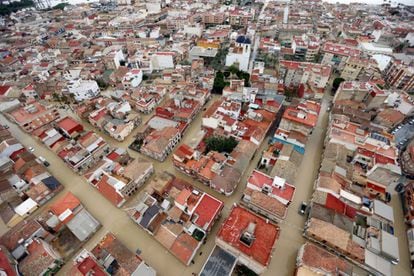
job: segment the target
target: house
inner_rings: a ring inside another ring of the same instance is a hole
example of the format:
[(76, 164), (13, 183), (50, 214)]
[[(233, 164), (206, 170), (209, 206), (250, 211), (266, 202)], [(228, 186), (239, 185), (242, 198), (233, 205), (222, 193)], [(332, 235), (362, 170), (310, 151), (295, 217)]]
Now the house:
[(127, 164), (123, 166), (115, 161), (115, 156), (118, 155), (116, 150), (109, 154), (94, 167), (85, 173), (84, 176), (91, 185), (98, 189), (101, 194), (116, 206), (119, 207), (123, 205), (129, 197), (133, 195), (145, 182), (150, 177), (153, 172), (153, 167), (152, 163), (140, 158), (130, 161), (126, 161)]
[(216, 237), (216, 245), (230, 254), (236, 257), (238, 262), (244, 265), (257, 274), (260, 274), (264, 272), (270, 263), (272, 252), (275, 248), (276, 242), (280, 234), (280, 228), (255, 214), (241, 207), (236, 205), (232, 209), (229, 215), (223, 223)]
[(6, 274), (8, 276), (15, 276), (19, 275), (18, 266), (17, 267), (17, 262), (10, 253), (4, 246), (0, 246), (0, 270)]
[(47, 226), (57, 232), (59, 232), (62, 227), (66, 226), (80, 241), (84, 241), (91, 237), (99, 228), (100, 224), (83, 206), (77, 197), (70, 192), (68, 192), (65, 196), (59, 199), (52, 204), (49, 208), (49, 214), (46, 223)]
[(76, 79), (68, 82), (67, 88), (69, 93), (73, 96), (76, 101), (79, 102), (97, 97), (100, 93), (100, 89), (96, 81), (92, 80), (88, 80)]
[(247, 140), (240, 140), (237, 145), (227, 157), (224, 155), (215, 151), (211, 151), (203, 155), (198, 151), (196, 151), (187, 145), (180, 146), (173, 155), (173, 163), (175, 168), (201, 182), (207, 185), (211, 188), (227, 196), (230, 196), (236, 188), (249, 163), (256, 151), (257, 145)]
[(274, 135), (273, 142), (279, 142), (285, 144), (290, 144), (294, 146), (294, 149), (303, 154), (305, 150), (305, 146), (308, 137), (312, 132), (317, 123), (320, 110), (320, 104), (314, 101), (306, 100), (300, 102), (285, 109), (280, 122), (279, 127), (276, 131)]
[(195, 189), (192, 185), (187, 182), (177, 178), (165, 172), (154, 177), (148, 185), (146, 191), (143, 192), (136, 203), (130, 208), (127, 211), (131, 219), (150, 234), (185, 265), (189, 266), (213, 225), (218, 218), (224, 205), (221, 201), (208, 194)]
[(63, 264), (62, 258), (56, 250), (48, 243), (38, 238), (34, 238), (33, 240), (29, 240), (27, 244), (25, 244), (26, 250), (28, 255), (24, 259), (19, 262), (19, 271), (24, 275), (46, 275), (50, 273), (56, 273), (60, 268)]
[(277, 176), (273, 177), (273, 178), (257, 170), (254, 170), (247, 181), (247, 186), (243, 193), (242, 199), (241, 203), (245, 205), (257, 213), (262, 215), (276, 222), (283, 220), (286, 216), (288, 207), (292, 201), (295, 191), (295, 187), (292, 185), (286, 182), (286, 180)]
[(148, 135), (144, 140), (140, 150), (143, 154), (160, 161), (164, 161), (168, 155), (173, 149), (181, 139), (181, 134), (180, 130), (174, 127), (166, 127), (160, 130), (155, 130)]
[(0, 87), (0, 98), (5, 98), (10, 96), (12, 92), (13, 88), (12, 86), (8, 85), (3, 85), (1, 86)]
[(71, 117), (66, 116), (62, 119), (56, 123), (57, 128), (62, 131), (65, 136), (69, 138), (73, 138), (75, 137), (84, 131), (82, 124), (81, 124)]
[(300, 247), (297, 258), (295, 276), (303, 276), (313, 274), (338, 274), (352, 275), (353, 268), (351, 264), (330, 252), (314, 244), (307, 242)]
[(154, 276), (156, 275), (156, 271), (145, 263), (143, 259), (132, 252), (111, 233), (107, 233), (90, 252), (84, 249), (74, 259), (74, 264), (71, 271), (76, 275), (90, 275), (91, 271), (95, 275), (137, 275)]
[(134, 88), (139, 86), (142, 81), (143, 76), (143, 72), (141, 70), (137, 69), (132, 69), (125, 74), (122, 80), (122, 84), (124, 88), (125, 89), (129, 89)]
[(38, 102), (34, 102), (30, 104), (22, 107), (17, 108), (17, 109), (7, 113), (7, 117), (17, 124), (25, 131), (31, 133), (40, 128), (48, 125), (51, 123), (60, 119), (60, 114), (56, 107), (48, 106), (44, 106)]

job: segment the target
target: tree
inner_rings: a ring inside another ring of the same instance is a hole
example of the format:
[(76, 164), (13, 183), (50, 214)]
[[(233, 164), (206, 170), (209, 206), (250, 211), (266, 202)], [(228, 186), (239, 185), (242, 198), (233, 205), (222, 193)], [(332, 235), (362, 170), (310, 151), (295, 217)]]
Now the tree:
[(231, 153), (238, 143), (234, 137), (213, 136), (206, 138), (205, 140), (206, 146), (206, 153), (210, 151), (224, 152)]
[(339, 78), (335, 78), (333, 82), (333, 87), (337, 89), (342, 82), (346, 80), (345, 79), (338, 77)]
[(220, 71), (219, 70), (216, 74), (213, 85), (213, 93), (221, 94), (225, 86), (229, 85), (229, 82), (226, 82), (224, 78), (224, 74)]
[(12, 2), (7, 5), (1, 4), (0, 5), (0, 14), (1, 16), (11, 14), (9, 13), (15, 12), (19, 10), (24, 8), (33, 7), (34, 5), (33, 1), (31, 0), (21, 0), (23, 1), (16, 2)]
[(333, 96), (334, 93), (336, 93), (336, 91), (339, 87), (342, 82), (345, 81), (343, 78), (337, 77), (339, 78), (335, 78), (333, 82), (332, 88), (331, 92)]
[(104, 90), (109, 86), (108, 83), (107, 83), (102, 79), (100, 78), (96, 80), (99, 87), (99, 88)]

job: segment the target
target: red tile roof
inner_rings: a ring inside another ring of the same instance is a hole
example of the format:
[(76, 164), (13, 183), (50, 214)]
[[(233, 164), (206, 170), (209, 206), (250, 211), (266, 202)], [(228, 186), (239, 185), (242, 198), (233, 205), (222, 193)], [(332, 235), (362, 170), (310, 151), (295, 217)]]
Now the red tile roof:
[(105, 276), (107, 275), (102, 268), (98, 265), (96, 261), (90, 257), (87, 257), (81, 262), (77, 265), (77, 269), (81, 274), (86, 276), (86, 275)]
[(213, 197), (206, 193), (204, 193), (201, 198), (192, 215), (196, 214), (198, 216), (194, 223), (199, 226), (205, 229), (206, 230), (210, 228), (212, 222), (216, 217), (219, 213), (221, 209), (223, 206), (223, 202)]
[[(217, 237), (235, 249), (252, 258), (263, 266), (267, 266), (270, 262), (272, 250), (280, 232), (279, 227), (273, 224), (265, 222), (266, 220), (239, 206), (235, 206), (232, 210), (230, 214), (223, 224), (217, 235)], [(243, 232), (251, 222), (256, 223), (256, 226), (254, 234), (255, 238), (250, 247), (241, 242), (240, 238)]]
[(0, 86), (0, 95), (2, 96), (6, 94), (8, 92), (11, 87), (11, 86), (6, 85), (4, 86)]
[(50, 210), (56, 215), (58, 216), (64, 212), (68, 209), (73, 210), (81, 204), (78, 198), (74, 196), (71, 192), (68, 192), (65, 196), (61, 198), (56, 201), (50, 206)]
[(7, 276), (13, 276), (17, 275), (16, 272), (16, 270), (12, 267), (6, 254), (2, 247), (0, 250), (0, 270), (6, 273)]
[(81, 124), (71, 117), (65, 117), (57, 123), (58, 127), (59, 127), (64, 130), (70, 134), (77, 129), (83, 129), (83, 127)]
[(189, 264), (189, 263), (199, 244), (199, 242), (187, 233), (183, 232), (177, 238), (174, 242), (170, 249), (173, 254), (185, 264)]
[(108, 178), (108, 176), (107, 175), (103, 175), (99, 182), (97, 182), (96, 186), (100, 193), (110, 201), (116, 206), (118, 206), (124, 199), (115, 189), (114, 187), (107, 182)]
[[(317, 123), (318, 118), (316, 115), (299, 110), (297, 108), (291, 107), (287, 107), (283, 115), (283, 118), (309, 127), (315, 127)], [(299, 113), (303, 113), (303, 118), (299, 117)]]
[[(248, 183), (253, 185), (261, 189), (265, 184), (269, 186), (272, 186), (273, 182), (273, 178), (263, 173), (256, 170), (254, 170), (248, 180)], [(287, 183), (285, 183), (284, 188), (280, 189), (281, 188), (274, 187), (272, 190), (272, 194), (276, 196), (284, 199), (288, 201), (292, 201), (295, 190), (295, 187)]]

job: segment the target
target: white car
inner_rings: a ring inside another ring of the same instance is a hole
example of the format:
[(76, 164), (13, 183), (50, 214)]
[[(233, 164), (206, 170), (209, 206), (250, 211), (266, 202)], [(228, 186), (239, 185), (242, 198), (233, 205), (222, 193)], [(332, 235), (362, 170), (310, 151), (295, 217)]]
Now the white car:
[(35, 149), (33, 147), (29, 147), (28, 149), (30, 152), (34, 152)]

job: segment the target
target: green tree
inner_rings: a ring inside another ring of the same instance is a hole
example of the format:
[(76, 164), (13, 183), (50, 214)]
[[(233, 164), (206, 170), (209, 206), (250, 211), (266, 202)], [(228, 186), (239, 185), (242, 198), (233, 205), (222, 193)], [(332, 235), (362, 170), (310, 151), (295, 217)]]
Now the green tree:
[(99, 87), (104, 90), (109, 86), (108, 83), (103, 80), (103, 79), (100, 78), (96, 80)]
[(226, 82), (224, 76), (224, 74), (220, 71), (219, 70), (216, 74), (213, 85), (213, 93), (221, 94), (225, 86), (229, 85), (229, 82)]
[(24, 8), (33, 7), (34, 5), (33, 1), (31, 0), (22, 0), (18, 2), (12, 2), (7, 5), (1, 4), (0, 5), (0, 14), (1, 16), (11, 14), (9, 13), (15, 12), (19, 10)]
[(342, 82), (346, 80), (340, 77), (337, 78), (335, 78), (333, 82), (333, 87), (337, 89)]
[(206, 152), (212, 151), (223, 152), (231, 153), (238, 143), (234, 137), (213, 136), (212, 136), (205, 139), (206, 147)]

